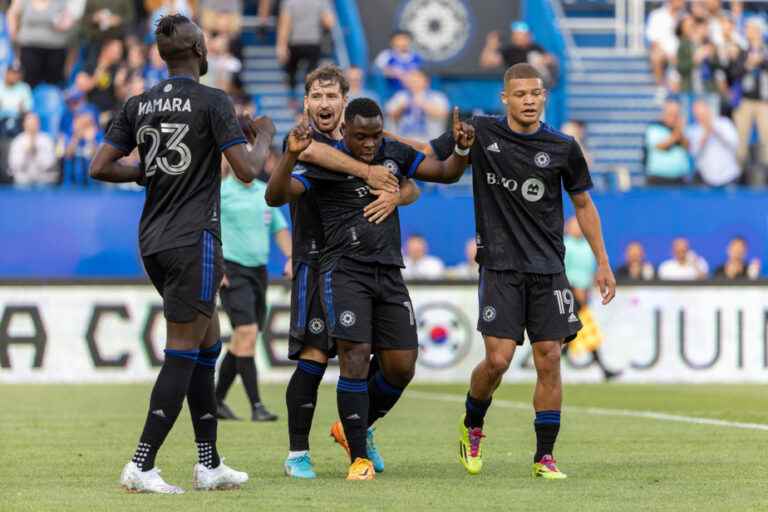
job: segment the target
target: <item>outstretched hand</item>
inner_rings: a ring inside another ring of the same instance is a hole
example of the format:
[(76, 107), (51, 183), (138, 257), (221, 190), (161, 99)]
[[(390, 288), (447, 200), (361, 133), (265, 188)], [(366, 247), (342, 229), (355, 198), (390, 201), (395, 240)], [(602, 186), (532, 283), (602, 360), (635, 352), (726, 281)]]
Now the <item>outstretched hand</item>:
[(462, 149), (468, 149), (473, 145), (475, 138), (475, 131), (473, 126), (460, 120), (458, 107), (454, 107), (452, 118), (452, 134), (457, 146)]
[(286, 147), (286, 151), (293, 154), (299, 154), (309, 147), (312, 141), (312, 134), (307, 115), (304, 113), (301, 118), (301, 120), (297, 126), (293, 128), (289, 134)]

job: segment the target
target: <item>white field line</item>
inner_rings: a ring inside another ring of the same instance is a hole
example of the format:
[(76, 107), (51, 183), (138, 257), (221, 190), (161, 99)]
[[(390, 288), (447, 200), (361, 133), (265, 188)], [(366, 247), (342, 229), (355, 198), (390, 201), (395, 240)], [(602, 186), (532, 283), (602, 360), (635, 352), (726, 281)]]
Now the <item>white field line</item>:
[[(563, 409), (570, 412), (580, 413), (597, 416), (642, 418), (663, 421), (732, 428), (752, 430), (768, 431), (768, 424), (736, 422), (718, 419), (685, 416), (651, 411), (646, 411), (577, 406), (567, 406)], [(457, 403), (465, 403), (465, 396), (451, 394), (416, 391), (407, 391), (405, 396), (419, 399)], [(494, 399), (492, 406), (513, 409), (531, 411), (531, 404), (500, 399)]]

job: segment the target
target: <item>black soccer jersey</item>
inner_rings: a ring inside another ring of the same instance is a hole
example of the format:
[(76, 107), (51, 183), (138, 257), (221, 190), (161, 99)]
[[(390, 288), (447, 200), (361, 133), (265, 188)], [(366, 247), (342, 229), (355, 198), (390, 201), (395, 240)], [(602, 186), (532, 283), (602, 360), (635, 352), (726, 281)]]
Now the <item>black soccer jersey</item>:
[[(495, 270), (513, 270), (530, 273), (553, 274), (564, 271), (563, 259), (565, 252), (563, 237), (564, 222), (562, 188), (571, 193), (586, 191), (593, 186), (586, 162), (578, 143), (572, 138), (557, 131), (543, 123), (538, 131), (532, 134), (514, 133), (509, 127), (505, 117), (475, 116), (469, 122), (475, 127), (476, 137), (470, 156), (473, 170), (473, 187), (478, 251), (477, 262), (484, 267)], [(449, 132), (430, 142), (438, 158), (445, 159), (449, 157), (454, 147), (453, 135)]]
[(168, 249), (194, 244), (199, 240), (202, 231), (208, 230), (220, 239), (220, 172), (222, 151), (233, 145), (246, 142), (230, 99), (223, 91), (202, 85), (190, 78), (173, 76), (140, 95), (130, 98), (125, 104), (107, 133), (105, 141), (128, 154), (138, 144), (142, 170), (146, 177), (146, 197), (140, 225), (139, 241), (142, 254), (146, 256)]
[[(292, 226), (292, 258), (295, 271), (302, 262), (314, 268), (319, 267), (319, 256), (325, 244), (322, 224), (318, 207), (313, 192), (308, 190), (298, 198), (290, 202), (290, 210)], [(337, 141), (318, 131), (313, 129), (312, 134), (314, 140), (328, 145), (335, 146)], [(297, 162), (294, 168), (294, 172), (303, 173), (307, 168), (303, 162)], [(287, 136), (283, 143), (283, 151), (285, 151)]]
[[(318, 206), (325, 236), (325, 249), (321, 253), (320, 263), (322, 272), (331, 269), (336, 261), (343, 256), (362, 262), (403, 267), (399, 216), (397, 210), (381, 224), (370, 223), (364, 216), (363, 209), (377, 198), (370, 193), (366, 182), (359, 178), (330, 171), (314, 166), (307, 166), (292, 175), (303, 183), (307, 191), (313, 194)], [(423, 154), (406, 145), (385, 138), (372, 163), (387, 166), (398, 178), (411, 177), (424, 158)], [(337, 149), (349, 153), (343, 142), (338, 142)]]

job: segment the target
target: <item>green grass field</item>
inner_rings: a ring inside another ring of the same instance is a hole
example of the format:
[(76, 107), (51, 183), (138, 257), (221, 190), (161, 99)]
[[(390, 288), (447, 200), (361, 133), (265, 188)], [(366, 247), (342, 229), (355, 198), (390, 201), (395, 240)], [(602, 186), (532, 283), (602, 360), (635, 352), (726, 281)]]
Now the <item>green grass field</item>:
[[(251, 480), (241, 491), (201, 493), (191, 491), (181, 496), (129, 495), (118, 487), (119, 471), (132, 454), (146, 409), (150, 385), (26, 386), (5, 385), (0, 388), (0, 511), (88, 510), (229, 510), (577, 510), (581, 511), (658, 510), (768, 510), (768, 464), (765, 457), (768, 431), (724, 425), (697, 424), (615, 414), (613, 409), (656, 412), (740, 422), (768, 424), (768, 396), (761, 386), (673, 386), (577, 385), (567, 386), (563, 425), (556, 451), (561, 469), (571, 476), (562, 482), (533, 481), (529, 475), (534, 438), (531, 411), (520, 404), (529, 400), (531, 385), (504, 385), (497, 394), (486, 423), (485, 466), (482, 475), (468, 476), (456, 458), (457, 428), (465, 386), (413, 386), (390, 415), (379, 424), (377, 439), (388, 466), (375, 482), (345, 482), (346, 460), (326, 434), (336, 413), (335, 394), (332, 386), (322, 387), (312, 440), (312, 454), (320, 478), (314, 481), (294, 481), (282, 476), (282, 462), (288, 449), (283, 386), (265, 386), (264, 401), (282, 415), (278, 423), (221, 422), (219, 448), (231, 466), (250, 472)], [(195, 453), (191, 426), (185, 409), (157, 460), (166, 480), (189, 489)], [(242, 388), (236, 383), (229, 401), (236, 411), (246, 412)]]

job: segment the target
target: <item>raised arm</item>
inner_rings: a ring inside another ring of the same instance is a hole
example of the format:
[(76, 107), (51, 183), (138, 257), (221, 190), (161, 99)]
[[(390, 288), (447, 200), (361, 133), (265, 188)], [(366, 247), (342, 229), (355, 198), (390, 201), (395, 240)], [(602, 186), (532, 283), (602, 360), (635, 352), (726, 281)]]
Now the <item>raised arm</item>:
[(394, 193), (398, 192), (399, 184), (397, 178), (385, 167), (380, 165), (376, 166), (369, 165), (350, 156), (324, 143), (314, 141), (300, 154), (299, 160), (319, 166), (329, 170), (351, 175), (363, 179), (371, 188), (388, 191)]
[(598, 264), (595, 280), (600, 290), (603, 304), (607, 304), (614, 298), (616, 291), (616, 281), (611, 269), (602, 234), (600, 217), (588, 191), (570, 194), (578, 223), (593, 252)]
[(299, 180), (292, 177), (292, 171), (298, 160), (299, 154), (307, 148), (312, 141), (310, 129), (306, 123), (301, 123), (289, 133), (284, 152), (276, 168), (272, 173), (268, 182), (265, 197), (267, 204), (271, 206), (280, 206), (300, 196), (305, 190), (305, 185)]
[(441, 161), (431, 157), (425, 158), (416, 170), (414, 177), (424, 181), (443, 183), (453, 183), (459, 180), (469, 162), (470, 149), (475, 139), (474, 127), (466, 123), (460, 122), (458, 108), (454, 108), (452, 125), (453, 139), (457, 142), (454, 151), (448, 159)]

